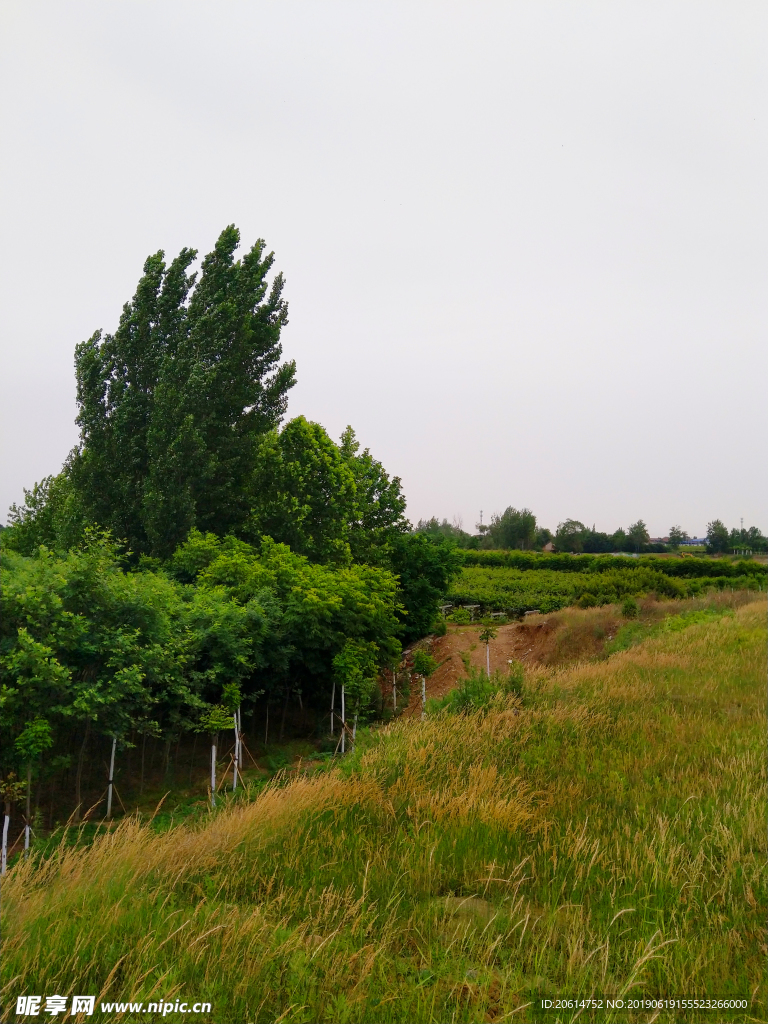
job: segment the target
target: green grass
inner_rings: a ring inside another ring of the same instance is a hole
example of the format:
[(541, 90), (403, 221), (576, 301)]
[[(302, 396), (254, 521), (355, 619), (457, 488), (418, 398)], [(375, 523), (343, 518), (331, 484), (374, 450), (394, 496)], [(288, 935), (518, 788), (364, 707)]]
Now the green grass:
[(268, 784), (254, 799), (233, 804), (199, 823), (183, 823), (158, 831), (129, 818), (89, 844), (14, 866), (3, 887), (3, 1006), (22, 993), (92, 993), (104, 1000), (196, 999), (212, 1001), (211, 1021), (443, 1022), (573, 1020), (577, 1012), (543, 1012), (536, 1000), (556, 996), (710, 996), (747, 998), (748, 1011), (582, 1011), (580, 1021), (761, 1021), (766, 1019), (766, 820), (765, 603), (756, 601), (725, 615), (684, 618), (603, 661), (527, 672), (523, 695), (499, 696), (472, 714), (439, 713), (361, 733), (355, 754), (314, 773)]
[(712, 621), (723, 615), (733, 615), (733, 610), (726, 607), (710, 607), (685, 611), (677, 615), (671, 615), (659, 622), (629, 621), (619, 629), (613, 640), (605, 645), (605, 654), (610, 655), (627, 649), (650, 637), (672, 632), (677, 632), (692, 625)]

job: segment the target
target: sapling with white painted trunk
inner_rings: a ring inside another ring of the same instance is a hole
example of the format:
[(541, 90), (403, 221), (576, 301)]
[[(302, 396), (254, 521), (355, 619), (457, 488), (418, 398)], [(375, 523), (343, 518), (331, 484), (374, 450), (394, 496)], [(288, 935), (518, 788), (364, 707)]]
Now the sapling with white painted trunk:
[(197, 730), (209, 733), (211, 737), (211, 757), (210, 780), (211, 807), (216, 807), (217, 775), (217, 757), (218, 735), (220, 731), (231, 728), (233, 721), (233, 712), (227, 707), (222, 704), (209, 706), (201, 717)]
[(345, 753), (346, 727), (345, 687), (344, 684), (341, 685), (341, 728), (342, 732), (341, 737), (341, 750), (342, 754)]
[(240, 742), (239, 719), (242, 697), (240, 687), (237, 682), (225, 683), (222, 689), (221, 705), (229, 712), (230, 718), (227, 728), (234, 726), (233, 778), (232, 785), (233, 792), (236, 790), (240, 765)]
[(346, 736), (347, 730), (346, 719), (348, 698), (353, 710), (354, 718), (352, 734), (352, 748), (354, 748), (358, 721), (365, 713), (372, 700), (376, 685), (376, 656), (378, 652), (377, 646), (371, 642), (348, 639), (333, 660), (334, 676), (341, 686), (342, 720), (341, 753), (346, 753)]
[(497, 634), (497, 630), (491, 625), (490, 620), (485, 620), (482, 629), (479, 634), (479, 638), (481, 642), (485, 643), (486, 647), (486, 666), (487, 676), (490, 680), (491, 675), (490, 664), (490, 641), (496, 638)]
[(423, 720), (426, 715), (426, 679), (434, 673), (438, 666), (437, 661), (425, 650), (420, 648), (415, 651), (413, 658), (413, 669), (416, 674), (421, 677), (421, 703), (422, 707), (421, 714)]
[(0, 875), (6, 874), (7, 864), (8, 836), (12, 806), (20, 797), (24, 789), (24, 784), (17, 780), (15, 772), (10, 771), (0, 783), (0, 796), (3, 801), (3, 808), (2, 845), (0, 849)]
[(234, 750), (233, 773), (232, 792), (236, 791), (238, 778), (239, 766), (239, 728), (238, 717), (239, 709), (233, 714), (234, 732), (235, 743)]
[(32, 765), (45, 751), (53, 745), (53, 738), (50, 725), (43, 717), (38, 717), (27, 723), (17, 738), (14, 745), (21, 759), (22, 763), (26, 762), (26, 804), (24, 849), (27, 856), (30, 846), (31, 820), (31, 799)]

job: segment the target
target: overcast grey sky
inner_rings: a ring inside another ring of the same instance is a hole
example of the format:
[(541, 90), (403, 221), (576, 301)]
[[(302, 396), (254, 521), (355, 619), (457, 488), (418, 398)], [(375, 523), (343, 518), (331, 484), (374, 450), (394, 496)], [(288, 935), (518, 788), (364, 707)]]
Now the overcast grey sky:
[(225, 224), (237, 223), (246, 246), (263, 236), (286, 277), (291, 320), (283, 335), (284, 353), (299, 365), (288, 413), (318, 420), (337, 438), (348, 422), (390, 472), (402, 476), (410, 517), (461, 516), (466, 529), (509, 505), (530, 507), (547, 526), (571, 516), (610, 531), (642, 516), (655, 536), (675, 522), (700, 535), (711, 518), (768, 528), (765, 469), (766, 299), (768, 4), (759, 2), (402, 2), (176, 2), (2, 1), (0, 24), (0, 339), (2, 350), (0, 513), (38, 478), (57, 471), (76, 439), (73, 346), (98, 328), (113, 330), (148, 254), (162, 248), (171, 257), (185, 244), (206, 253)]

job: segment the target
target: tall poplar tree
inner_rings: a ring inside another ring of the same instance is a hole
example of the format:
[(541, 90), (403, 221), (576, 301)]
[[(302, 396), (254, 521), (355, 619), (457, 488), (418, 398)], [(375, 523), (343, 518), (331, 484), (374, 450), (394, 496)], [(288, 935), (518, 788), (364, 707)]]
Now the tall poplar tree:
[(287, 392), (295, 382), (295, 363), (281, 363), (280, 331), (287, 322), (287, 306), (282, 298), (283, 278), (278, 273), (269, 287), (267, 278), (274, 261), (260, 239), (240, 261), (233, 258), (241, 236), (233, 224), (222, 231), (213, 251), (203, 260), (200, 276), (188, 272), (198, 253), (186, 248), (166, 267), (162, 250), (147, 259), (134, 299), (125, 305), (116, 334), (103, 336), (101, 330), (77, 347), (75, 360), (81, 441), (68, 470), (87, 517), (128, 541), (135, 552), (165, 557), (171, 553), (193, 526), (220, 534), (238, 529), (250, 513), (250, 484), (256, 462), (260, 436), (278, 425), (287, 407)]

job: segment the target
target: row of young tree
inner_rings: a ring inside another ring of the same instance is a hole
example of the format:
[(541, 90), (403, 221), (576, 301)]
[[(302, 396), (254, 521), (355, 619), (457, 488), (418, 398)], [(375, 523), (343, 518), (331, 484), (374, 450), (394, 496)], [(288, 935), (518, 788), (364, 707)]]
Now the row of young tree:
[(279, 708), (299, 699), (326, 709), (334, 686), (346, 688), (346, 700), (352, 714), (364, 714), (374, 698), (377, 671), (400, 660), (403, 617), (396, 576), (386, 569), (357, 564), (341, 567), (317, 564), (266, 537), (258, 548), (233, 538), (193, 532), (161, 570), (128, 567), (115, 544), (95, 534), (80, 547), (61, 554), (42, 549), (34, 557), (3, 551), (0, 643), (3, 678), (0, 729), (3, 768), (41, 784), (64, 772), (71, 780), (71, 807), (81, 805), (84, 762), (97, 736), (114, 738), (118, 751), (150, 737), (163, 739), (167, 751), (183, 734), (232, 728), (233, 716), (243, 703), (248, 711), (258, 699)]
[(230, 225), (202, 263), (199, 278), (189, 271), (197, 255), (187, 248), (167, 266), (162, 251), (147, 259), (142, 278), (113, 335), (96, 332), (75, 354), (80, 441), (60, 473), (35, 485), (12, 510), (2, 535), (2, 622), (0, 626), (0, 767), (7, 799), (20, 787), (30, 793), (48, 780), (69, 786), (69, 806), (81, 805), (83, 770), (98, 737), (110, 739), (113, 754), (152, 738), (169, 747), (185, 733), (217, 733), (258, 702), (267, 708), (297, 701), (325, 709), (342, 693), (350, 715), (363, 715), (373, 702), (377, 673), (398, 662), (403, 644), (430, 631), (441, 599), (462, 561), (454, 544), (410, 531), (399, 477), (391, 477), (348, 428), (336, 444), (322, 427), (300, 416), (281, 424), (296, 367), (281, 360), (280, 331), (288, 321), (280, 274), (267, 283), (274, 259), (260, 240), (240, 261), (234, 258), (240, 234)]
[[(559, 524), (555, 532), (540, 526), (532, 510), (509, 507), (501, 514), (493, 515), (489, 524), (478, 524), (476, 534), (467, 533), (460, 522), (451, 523), (435, 518), (419, 521), (417, 530), (429, 537), (444, 537), (463, 549), (476, 550), (554, 550), (562, 552), (599, 554), (612, 552), (641, 553), (677, 551), (691, 542), (688, 533), (676, 525), (670, 528), (668, 537), (660, 541), (652, 541), (644, 521), (640, 520), (611, 534), (590, 528), (580, 521), (569, 518)], [(712, 554), (768, 551), (768, 540), (757, 527), (728, 530), (720, 520), (714, 520), (707, 525), (706, 550)]]

